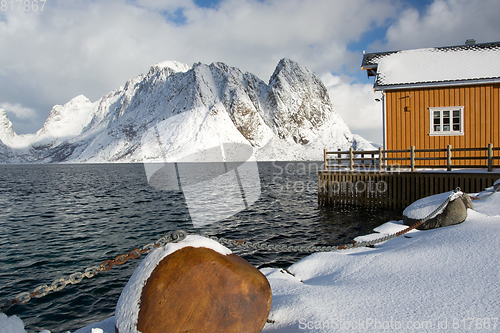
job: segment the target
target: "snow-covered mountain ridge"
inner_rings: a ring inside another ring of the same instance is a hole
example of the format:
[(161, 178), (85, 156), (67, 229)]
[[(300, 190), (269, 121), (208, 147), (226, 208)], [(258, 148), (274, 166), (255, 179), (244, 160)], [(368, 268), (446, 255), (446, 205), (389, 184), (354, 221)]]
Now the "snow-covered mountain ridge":
[[(358, 149), (370, 149), (370, 145), (366, 140), (352, 134), (343, 121), (333, 109), (325, 86), (313, 72), (289, 59), (281, 59), (267, 84), (254, 75), (222, 63), (203, 64), (197, 63), (192, 66), (172, 61), (163, 62), (152, 66), (148, 73), (127, 81), (125, 85), (109, 93), (93, 103), (81, 94), (64, 105), (54, 106), (42, 128), (36, 134), (16, 135), (4, 110), (0, 110), (0, 163), (65, 163), (135, 162), (165, 160), (173, 160), (227, 143), (245, 144), (253, 147), (256, 160), (321, 160), (323, 148), (333, 149), (354, 147)], [(152, 128), (155, 132), (156, 138), (149, 135)], [(162, 149), (157, 148), (160, 137)]]

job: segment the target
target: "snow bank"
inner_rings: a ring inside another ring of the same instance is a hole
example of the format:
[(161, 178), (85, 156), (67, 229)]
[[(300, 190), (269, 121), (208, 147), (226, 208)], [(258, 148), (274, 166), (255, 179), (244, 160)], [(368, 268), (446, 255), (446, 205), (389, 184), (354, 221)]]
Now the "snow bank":
[(89, 325), (76, 331), (75, 333), (115, 333), (115, 317), (113, 316), (103, 321)]
[[(475, 210), (487, 215), (491, 216), (495, 216), (500, 218), (500, 192), (496, 192), (495, 194), (490, 195), (493, 192), (494, 192), (494, 187), (500, 185), (500, 179), (495, 182), (493, 187), (488, 188), (484, 191), (476, 196), (482, 199), (473, 201)], [(491, 196), (487, 197), (486, 197), (487, 195)]]
[[(14, 315), (10, 317), (9, 317), (5, 314), (0, 312), (0, 333), (26, 333), (26, 330), (24, 328), (24, 324), (22, 320), (18, 317)], [(50, 333), (50, 331), (44, 330), (39, 333)], [(96, 332), (94, 333), (98, 333), (100, 332)]]
[[(427, 231), (414, 231), (406, 235), (386, 242), (375, 247), (314, 254), (293, 265), (288, 269), (294, 276), (288, 274), (281, 270), (267, 268), (262, 270), (270, 281), (273, 292), (273, 306), (269, 317), (276, 323), (266, 325), (263, 332), (417, 332), (476, 332), (482, 330), (496, 332), (500, 330), (499, 316), (500, 310), (500, 273), (498, 269), (500, 262), (500, 217), (499, 213), (500, 193), (496, 193), (476, 207), (476, 211), (469, 210), (467, 219), (463, 224)], [(384, 234), (398, 229), (397, 223), (391, 222), (379, 228)]]
[(15, 316), (8, 317), (4, 313), (0, 313), (0, 333), (26, 333), (25, 329), (24, 328), (24, 324), (21, 319), (14, 315)]
[[(360, 242), (371, 241), (377, 239), (390, 235), (391, 235), (408, 228), (408, 226), (403, 224), (403, 221), (390, 221), (378, 227), (373, 229), (375, 233), (357, 237), (353, 241)], [(408, 233), (414, 232), (413, 230)]]

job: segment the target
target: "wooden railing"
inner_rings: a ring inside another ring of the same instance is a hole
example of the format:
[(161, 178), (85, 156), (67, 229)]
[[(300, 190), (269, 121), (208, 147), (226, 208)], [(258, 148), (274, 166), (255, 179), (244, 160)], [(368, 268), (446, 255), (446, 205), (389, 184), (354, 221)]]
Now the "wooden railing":
[[(388, 170), (396, 168), (408, 168), (413, 172), (418, 168), (426, 169), (437, 168), (444, 168), (449, 171), (453, 169), (476, 168), (486, 168), (490, 173), (495, 168), (500, 168), (500, 147), (495, 147), (490, 143), (487, 147), (471, 148), (454, 148), (450, 145), (443, 149), (416, 149), (414, 145), (410, 149), (402, 150), (384, 150), (381, 148), (371, 151), (354, 151), (352, 147), (349, 151), (328, 151), (324, 148), (324, 156), (325, 170), (332, 170), (347, 169), (353, 171), (357, 168), (363, 168), (369, 170)], [(460, 163), (453, 163), (457, 161)]]

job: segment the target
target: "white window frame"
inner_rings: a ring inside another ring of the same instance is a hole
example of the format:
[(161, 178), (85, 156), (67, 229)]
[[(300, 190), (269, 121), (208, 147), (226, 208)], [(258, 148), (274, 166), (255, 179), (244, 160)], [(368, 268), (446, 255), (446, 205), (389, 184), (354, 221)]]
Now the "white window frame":
[[(429, 134), (431, 136), (451, 136), (464, 135), (464, 106), (453, 106), (451, 107), (429, 107), (429, 125), (430, 123)], [(442, 129), (444, 122), (443, 111), (450, 111), (450, 124), (449, 122), (450, 129), (449, 131), (435, 130), (434, 125), (434, 112), (440, 111), (440, 125)], [(459, 119), (460, 123), (460, 131), (453, 130), (453, 111), (460, 111)]]

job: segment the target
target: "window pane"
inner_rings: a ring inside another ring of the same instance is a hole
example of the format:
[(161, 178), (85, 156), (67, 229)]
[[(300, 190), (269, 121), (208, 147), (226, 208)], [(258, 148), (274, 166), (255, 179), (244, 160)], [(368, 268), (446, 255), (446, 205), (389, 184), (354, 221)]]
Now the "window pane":
[(431, 131), (438, 135), (455, 135), (459, 133), (461, 134), (463, 126), (462, 121), (463, 111), (461, 108), (457, 109), (453, 109), (446, 107), (442, 107), (445, 109), (438, 110), (434, 109), (431, 113), (431, 117), (432, 125)]

